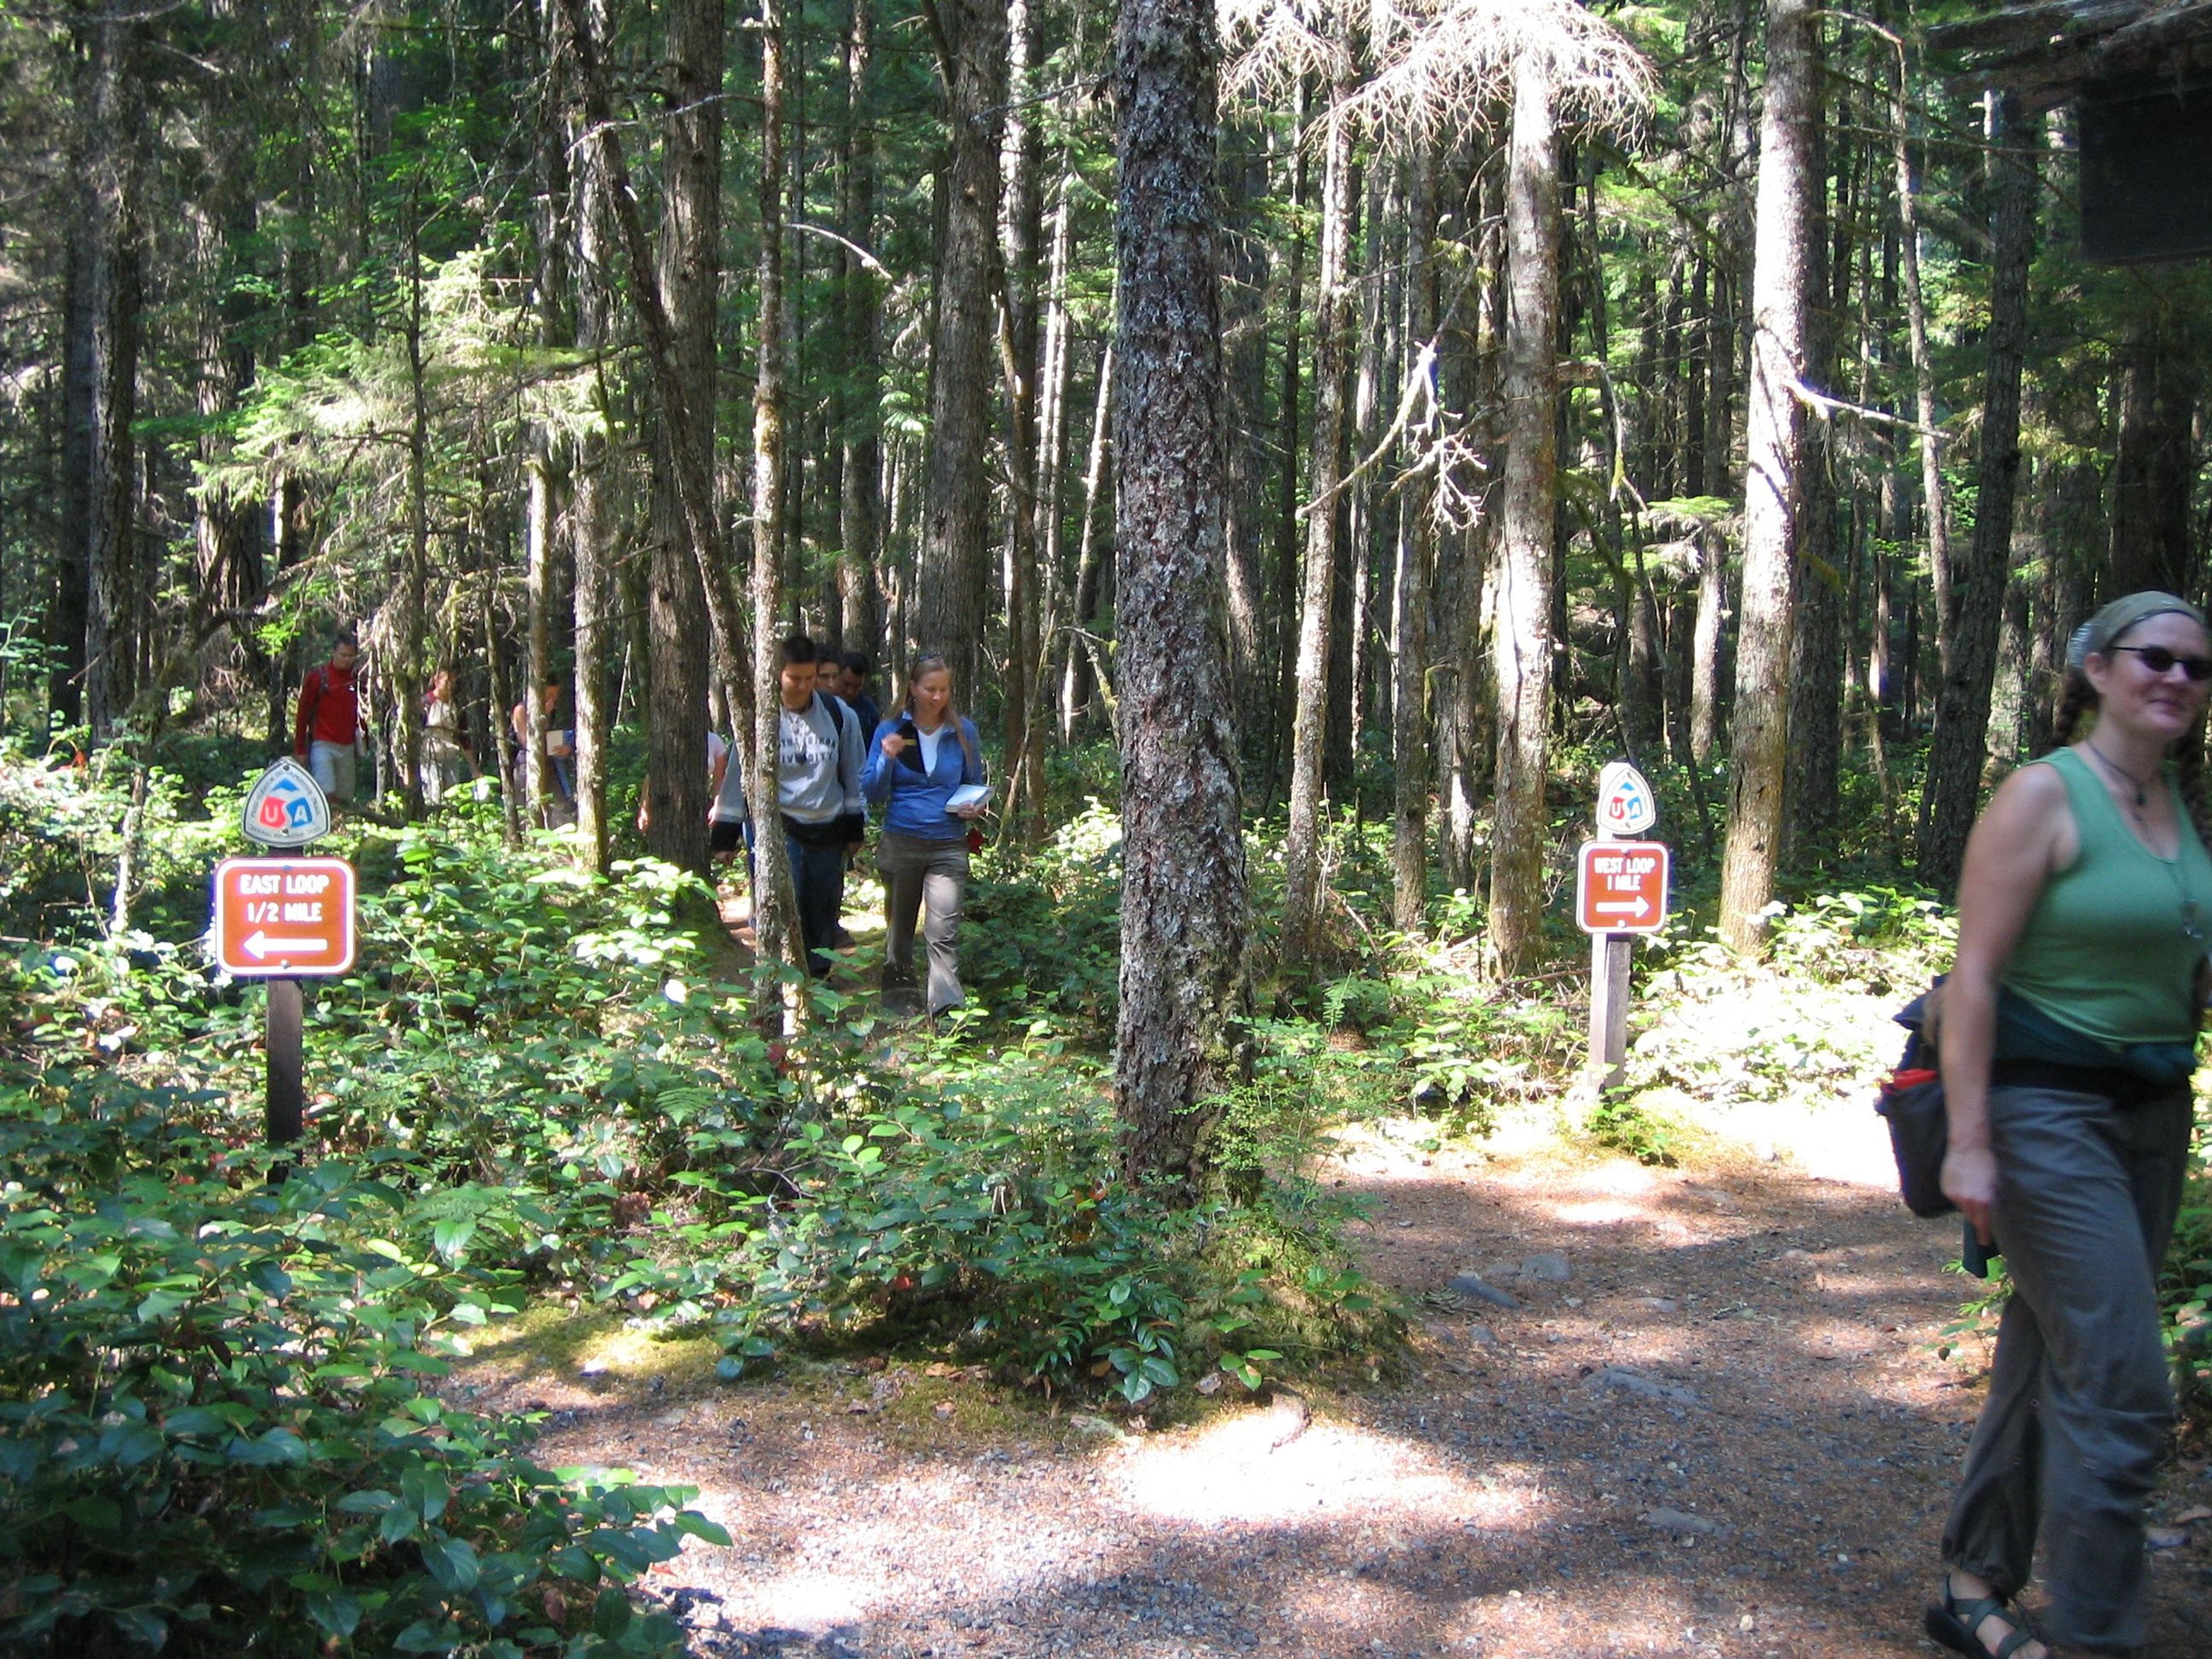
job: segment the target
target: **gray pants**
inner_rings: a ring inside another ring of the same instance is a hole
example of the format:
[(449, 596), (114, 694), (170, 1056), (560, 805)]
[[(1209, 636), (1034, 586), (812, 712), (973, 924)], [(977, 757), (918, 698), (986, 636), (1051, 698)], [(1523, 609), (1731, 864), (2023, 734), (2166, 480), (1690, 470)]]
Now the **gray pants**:
[(877, 864), (884, 880), (886, 897), (886, 960), (883, 983), (887, 1002), (909, 999), (915, 980), (914, 939), (918, 911), (927, 951), (927, 1012), (933, 1016), (964, 1000), (957, 970), (957, 939), (969, 859), (965, 841), (927, 841), (887, 832), (878, 837)]
[(2127, 1109), (2091, 1094), (2006, 1085), (1990, 1091), (1990, 1137), (2001, 1182), (1992, 1223), (2014, 1285), (2002, 1319), (1990, 1389), (1942, 1538), (1946, 1564), (1983, 1577), (2009, 1596), (2027, 1583), (2041, 1521), (2053, 1640), (2101, 1651), (2133, 1650), (2145, 1640), (2143, 1511), (2173, 1414), (2171, 1383), (2154, 1287), (2180, 1200), (2192, 1107), (2185, 1088)]
[(350, 805), (356, 794), (357, 749), (355, 744), (340, 744), (319, 739), (310, 743), (309, 769), (329, 801), (335, 805)]

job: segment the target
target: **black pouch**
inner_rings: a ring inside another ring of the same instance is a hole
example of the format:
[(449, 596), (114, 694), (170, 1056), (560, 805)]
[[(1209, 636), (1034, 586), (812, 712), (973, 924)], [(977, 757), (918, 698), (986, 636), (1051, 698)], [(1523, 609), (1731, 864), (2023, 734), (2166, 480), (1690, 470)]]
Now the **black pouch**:
[(842, 817), (818, 823), (805, 823), (784, 813), (781, 817), (781, 825), (789, 838), (810, 848), (841, 848), (846, 845), (848, 830), (848, 820)]
[[(1948, 1147), (1948, 1122), (1942, 1080), (1937, 1073), (1907, 1064), (1900, 1066), (1881, 1085), (1875, 1109), (1887, 1122), (1903, 1200), (1915, 1216), (1931, 1219), (1953, 1212), (1955, 1207), (1941, 1190), (1941, 1171)], [(1919, 1040), (1917, 1034), (1908, 1044), (1907, 1060), (1915, 1059)]]
[(1942, 1081), (1931, 1062), (1935, 1060), (1924, 1030), (1935, 987), (1914, 1000), (1893, 1017), (1909, 1034), (1898, 1066), (1881, 1085), (1875, 1108), (1887, 1123), (1899, 1176), (1900, 1194), (1909, 1210), (1922, 1218), (1935, 1218), (1956, 1210), (1941, 1189), (1942, 1166), (1948, 1150), (1948, 1119)]

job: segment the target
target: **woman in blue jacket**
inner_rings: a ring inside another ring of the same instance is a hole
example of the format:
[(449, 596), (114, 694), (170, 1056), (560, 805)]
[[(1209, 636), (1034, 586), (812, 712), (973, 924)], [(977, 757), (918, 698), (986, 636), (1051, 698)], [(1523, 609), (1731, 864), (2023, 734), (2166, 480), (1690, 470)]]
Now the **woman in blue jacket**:
[(908, 1000), (915, 985), (914, 938), (918, 912), (927, 951), (927, 1011), (933, 1018), (963, 1001), (957, 970), (957, 936), (968, 869), (969, 822), (982, 813), (988, 796), (980, 791), (986, 777), (975, 726), (954, 707), (952, 673), (943, 657), (932, 654), (916, 659), (907, 675), (905, 704), (877, 728), (862, 774), (862, 792), (872, 805), (884, 805), (876, 859), (885, 887), (887, 939), (884, 988), (887, 1001)]

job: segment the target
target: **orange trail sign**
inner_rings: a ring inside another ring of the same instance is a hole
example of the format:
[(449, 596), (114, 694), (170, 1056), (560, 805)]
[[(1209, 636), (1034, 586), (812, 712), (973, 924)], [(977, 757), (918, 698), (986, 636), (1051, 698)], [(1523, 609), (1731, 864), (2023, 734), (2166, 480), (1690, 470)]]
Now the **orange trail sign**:
[(213, 873), (214, 939), (218, 965), (237, 977), (328, 976), (349, 972), (355, 962), (355, 870), (347, 861), (332, 858), (287, 859), (262, 857), (226, 859)]
[(1604, 934), (1657, 932), (1663, 927), (1667, 915), (1670, 856), (1668, 846), (1656, 842), (1598, 841), (1583, 844), (1578, 855), (1576, 911), (1577, 924), (1585, 933)]

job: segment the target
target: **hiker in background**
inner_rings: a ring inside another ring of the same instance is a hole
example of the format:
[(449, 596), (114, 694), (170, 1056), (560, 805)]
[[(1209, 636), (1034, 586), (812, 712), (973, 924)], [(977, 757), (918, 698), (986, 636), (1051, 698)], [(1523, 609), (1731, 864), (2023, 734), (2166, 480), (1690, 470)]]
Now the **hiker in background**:
[(825, 952), (836, 947), (845, 858), (852, 820), (864, 813), (860, 776), (864, 743), (856, 719), (841, 702), (817, 690), (819, 652), (810, 637), (798, 633), (785, 638), (779, 648), (780, 720), (777, 761), (779, 805), (810, 973), (823, 975), (831, 964)]
[(909, 1006), (916, 980), (913, 949), (918, 911), (927, 951), (925, 1011), (934, 1018), (965, 1000), (957, 969), (957, 940), (970, 853), (969, 833), (988, 799), (976, 727), (954, 707), (952, 672), (942, 656), (927, 655), (917, 659), (908, 672), (905, 705), (878, 726), (863, 775), (863, 791), (871, 803), (886, 804), (876, 855), (885, 888), (887, 938), (883, 989), (886, 1006)]
[[(844, 823), (843, 855), (838, 868), (836, 919), (832, 929), (832, 942), (836, 949), (850, 948), (855, 942), (842, 924), (845, 880), (856, 864), (866, 840), (867, 819), (864, 811), (848, 815)], [(853, 720), (862, 754), (875, 726), (862, 720), (851, 699), (843, 695), (844, 672), (841, 658), (825, 650), (817, 659), (816, 690), (821, 696)]]
[[(1998, 787), (1970, 838), (1960, 886), (1958, 950), (1942, 996), (1940, 1046), (1949, 1125), (1942, 1184), (1986, 1249), (2002, 1250), (2011, 1279), (1985, 1401), (1942, 1539), (1946, 1579), (1923, 1623), (1930, 1638), (1973, 1659), (2038, 1659), (2047, 1651), (2133, 1652), (2146, 1640), (2144, 1509), (2171, 1426), (2174, 1407), (2155, 1289), (2188, 1167), (2196, 1039), (2204, 998), (2212, 875), (2195, 779), (2186, 798), (2170, 753), (2198, 727), (2212, 684), (2212, 639), (2197, 609), (2169, 593), (2142, 592), (2106, 605), (2070, 641), (2059, 737), (2094, 713), (2088, 734), (2013, 772)], [(2031, 1636), (2014, 1600), (2029, 1578), (2039, 1524), (2045, 1539), (2050, 1648)]]
[(355, 670), (359, 655), (357, 635), (349, 629), (339, 631), (327, 662), (308, 672), (298, 699), (294, 736), (294, 756), (306, 764), (333, 807), (350, 805), (356, 794), (357, 763), (362, 733)]
[(419, 759), (422, 796), (426, 805), (438, 805), (450, 791), (469, 780), (475, 774), (472, 756), (462, 726), (455, 686), (455, 675), (450, 668), (441, 668), (434, 672), (425, 693)]
[(862, 731), (872, 737), (882, 720), (878, 708), (866, 690), (872, 674), (872, 661), (866, 654), (856, 650), (847, 650), (838, 659), (837, 695), (853, 709), (860, 722)]
[[(564, 689), (560, 680), (549, 678), (540, 688), (543, 743), (550, 815), (556, 821), (574, 814), (574, 789), (571, 766), (574, 752), (573, 731), (556, 724)], [(526, 764), (529, 740), (527, 705), (520, 701), (510, 712), (510, 726), (514, 738), (517, 783), (527, 779)]]
[(709, 856), (711, 861), (720, 862), (732, 859), (741, 846), (750, 848), (749, 812), (737, 747), (710, 727), (708, 732)]

